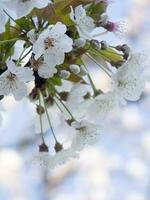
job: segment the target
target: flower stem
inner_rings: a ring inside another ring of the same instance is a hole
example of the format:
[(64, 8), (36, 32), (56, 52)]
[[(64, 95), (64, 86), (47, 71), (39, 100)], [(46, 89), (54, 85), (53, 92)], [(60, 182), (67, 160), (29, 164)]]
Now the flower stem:
[(93, 37), (97, 37), (102, 36), (108, 33), (108, 31), (106, 31), (93, 35)]
[(40, 93), (42, 97), (45, 110), (47, 118), (50, 128), (52, 132), (52, 134), (54, 138), (56, 143), (58, 143), (58, 141), (54, 132), (51, 121), (49, 115), (46, 104), (45, 105), (45, 101), (43, 96), (41, 92)]
[(32, 49), (32, 47), (21, 59), (20, 57), (20, 63), (25, 57), (26, 59), (26, 57), (30, 52), (31, 54)]
[(84, 62), (83, 61), (82, 59), (81, 61), (82, 63), (88, 73), (87, 75), (92, 88), (94, 93), (94, 96), (97, 96), (98, 92), (98, 91), (95, 85), (89, 72)]
[[(60, 98), (59, 95), (59, 94), (55, 87), (51, 84), (51, 85), (53, 88), (56, 94), (55, 95), (56, 98), (62, 105), (71, 117), (72, 119), (72, 120), (76, 121), (76, 120), (69, 109), (67, 107)], [(56, 100), (53, 98), (55, 102), (56, 104), (62, 112), (63, 112), (59, 105), (57, 104), (59, 103), (56, 103)], [(50, 90), (49, 89), (49, 91), (50, 91)]]
[(85, 55), (88, 57), (96, 64), (97, 64), (110, 78), (112, 74), (104, 67), (97, 62), (93, 57), (88, 54)]
[(17, 61), (16, 65), (17, 65), (21, 62), (21, 58), (23, 55), (26, 49), (25, 46), (21, 53)]
[[(21, 27), (21, 29), (23, 28), (20, 26), (20, 24), (17, 23), (15, 19), (12, 19), (14, 18), (10, 16), (8, 12), (4, 9), (3, 10), (3, 11), (13, 22), (19, 26), (20, 28)], [(25, 32), (23, 29), (22, 32), (25, 33), (26, 33), (26, 29)]]
[[(41, 112), (39, 115), (40, 122), (41, 134), (41, 136), (43, 144), (45, 144), (44, 136), (43, 129), (42, 116)], [(41, 108), (41, 103), (40, 92), (39, 93), (39, 105)]]
[(0, 41), (0, 45), (7, 43), (14, 42), (20, 39), (21, 38), (15, 38), (11, 39), (2, 41)]
[(62, 100), (57, 96), (58, 94), (58, 92), (55, 96), (56, 98), (62, 105), (71, 117), (74, 121), (76, 121), (74, 117), (71, 112), (63, 102), (64, 101), (60, 101)]

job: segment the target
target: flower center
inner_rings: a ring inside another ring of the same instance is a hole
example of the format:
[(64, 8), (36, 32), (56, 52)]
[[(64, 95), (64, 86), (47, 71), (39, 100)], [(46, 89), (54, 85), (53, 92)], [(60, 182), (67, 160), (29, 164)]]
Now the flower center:
[(106, 25), (106, 29), (110, 32), (114, 32), (116, 28), (116, 27), (115, 23), (108, 21)]
[(44, 40), (45, 49), (47, 49), (51, 47), (54, 47), (54, 39), (49, 37)]
[(34, 70), (37, 71), (40, 66), (44, 63), (43, 57), (41, 57), (37, 60), (33, 59), (35, 58), (31, 59), (30, 63), (31, 61), (31, 65)]
[(7, 79), (10, 81), (15, 81), (16, 77), (16, 75), (11, 73), (7, 76)]

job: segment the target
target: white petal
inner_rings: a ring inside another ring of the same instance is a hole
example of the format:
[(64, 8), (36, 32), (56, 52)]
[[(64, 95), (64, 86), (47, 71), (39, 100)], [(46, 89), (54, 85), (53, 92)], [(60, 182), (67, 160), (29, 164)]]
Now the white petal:
[(60, 22), (57, 22), (50, 31), (50, 35), (55, 38), (59, 37), (65, 34), (67, 30), (66, 26)]
[(23, 67), (19, 70), (21, 71), (16, 74), (18, 79), (23, 82), (27, 82), (35, 80), (34, 79), (33, 72), (30, 68), (26, 67)]
[(12, 92), (14, 96), (14, 97), (16, 100), (20, 100), (24, 97), (27, 96), (27, 88), (25, 84), (19, 81), (16, 81), (16, 89), (12, 90)]
[(78, 22), (83, 19), (86, 15), (86, 11), (85, 10), (82, 6), (83, 5), (80, 5), (76, 7), (75, 10), (75, 17), (77, 22)]
[(33, 53), (35, 54), (35, 58), (37, 59), (44, 53), (45, 49), (44, 42), (44, 38), (41, 37), (43, 36), (39, 37), (35, 43), (33, 45)]
[(63, 52), (55, 48), (51, 49), (47, 49), (44, 54), (44, 59), (46, 63), (50, 66), (54, 67), (54, 66), (62, 64), (64, 62), (65, 56)]
[(46, 64), (44, 64), (39, 67), (38, 72), (39, 76), (46, 79), (50, 77), (53, 77), (54, 74), (57, 73), (57, 69), (55, 67), (51, 67)]
[(73, 40), (65, 34), (59, 39), (58, 43), (56, 43), (56, 47), (62, 51), (62, 52), (66, 52), (66, 53), (71, 51), (72, 50)]

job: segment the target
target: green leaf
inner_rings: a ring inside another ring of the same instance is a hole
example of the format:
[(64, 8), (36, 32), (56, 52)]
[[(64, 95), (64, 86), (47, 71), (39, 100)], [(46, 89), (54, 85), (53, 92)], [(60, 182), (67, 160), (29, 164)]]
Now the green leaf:
[(98, 18), (99, 18), (102, 13), (106, 12), (107, 6), (107, 4), (103, 2), (98, 2), (100, 3), (96, 3), (90, 4), (92, 5), (88, 7), (90, 8), (87, 9), (88, 14), (92, 17), (97, 19)]
[(57, 86), (61, 86), (62, 84), (61, 78), (56, 75), (51, 78), (49, 78), (49, 80), (52, 84)]
[(31, 22), (28, 18), (22, 17), (24, 18), (17, 19), (16, 22), (17, 26), (18, 25), (23, 29), (27, 31), (31, 30), (33, 26)]
[(117, 52), (114, 50), (110, 48), (108, 48), (104, 50), (99, 50), (92, 48), (91, 47), (88, 51), (89, 54), (97, 58), (99, 58), (99, 57), (104, 59), (105, 60), (109, 62), (112, 61), (116, 62), (120, 61), (124, 60), (123, 59), (122, 55)]

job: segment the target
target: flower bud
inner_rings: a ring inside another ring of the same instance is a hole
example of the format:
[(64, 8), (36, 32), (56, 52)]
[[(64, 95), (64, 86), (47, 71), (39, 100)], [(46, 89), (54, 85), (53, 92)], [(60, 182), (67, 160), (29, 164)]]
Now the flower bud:
[(74, 73), (74, 74), (78, 74), (80, 71), (80, 67), (77, 65), (73, 64), (69, 66), (70, 71)]
[(80, 47), (84, 47), (86, 42), (86, 40), (81, 38), (77, 39), (76, 39), (74, 43), (74, 46), (80, 48)]
[(108, 48), (108, 45), (106, 41), (101, 41), (101, 49), (103, 49), (104, 50)]
[(80, 73), (78, 75), (82, 76), (86, 76), (88, 73), (83, 64), (82, 66), (81, 64), (80, 69)]
[(91, 45), (93, 48), (98, 50), (101, 49), (101, 43), (97, 40), (93, 40), (95, 39), (91, 40)]
[(68, 79), (70, 76), (70, 72), (65, 70), (61, 70), (60, 73), (60, 77), (64, 79)]

